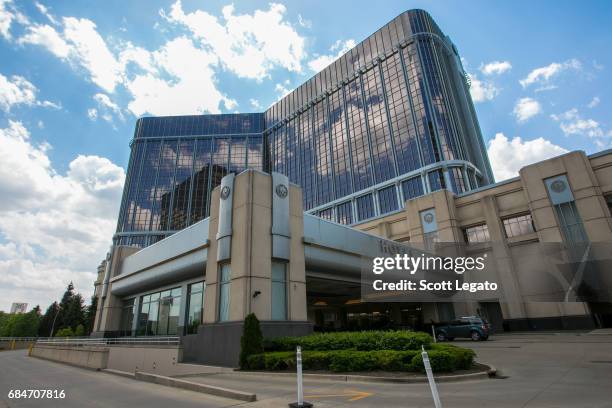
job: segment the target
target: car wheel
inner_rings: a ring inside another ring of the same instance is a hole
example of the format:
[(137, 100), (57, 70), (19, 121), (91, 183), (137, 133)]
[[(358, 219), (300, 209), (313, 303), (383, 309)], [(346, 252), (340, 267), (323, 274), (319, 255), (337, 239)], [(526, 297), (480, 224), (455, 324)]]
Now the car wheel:
[(482, 340), (481, 339), (481, 334), (476, 331), (472, 331), (471, 334), (471, 340), (476, 341)]
[(436, 337), (437, 339), (437, 341), (441, 342), (446, 341), (446, 335), (443, 333), (438, 333)]

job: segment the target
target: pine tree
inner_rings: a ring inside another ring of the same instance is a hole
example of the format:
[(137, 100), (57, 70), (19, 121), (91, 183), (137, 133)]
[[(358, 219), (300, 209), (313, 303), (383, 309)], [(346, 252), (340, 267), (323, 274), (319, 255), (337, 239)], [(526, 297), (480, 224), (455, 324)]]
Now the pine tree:
[(91, 299), (91, 304), (85, 308), (85, 326), (86, 334), (90, 334), (94, 329), (95, 316), (97, 311), (98, 297), (94, 295)]
[(243, 330), (243, 334), (241, 338), (241, 350), (239, 359), (241, 369), (247, 368), (247, 358), (252, 355), (263, 353), (263, 337), (259, 321), (255, 315), (252, 313), (245, 318)]

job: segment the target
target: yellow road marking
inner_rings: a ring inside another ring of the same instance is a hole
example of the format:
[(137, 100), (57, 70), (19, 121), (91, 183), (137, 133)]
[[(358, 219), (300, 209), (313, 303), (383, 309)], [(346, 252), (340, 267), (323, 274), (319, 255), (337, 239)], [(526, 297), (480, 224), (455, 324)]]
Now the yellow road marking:
[(366, 398), (374, 394), (363, 391), (349, 390), (339, 394), (321, 394), (305, 395), (304, 398), (319, 398), (342, 397), (352, 397), (348, 399), (349, 402), (356, 401)]

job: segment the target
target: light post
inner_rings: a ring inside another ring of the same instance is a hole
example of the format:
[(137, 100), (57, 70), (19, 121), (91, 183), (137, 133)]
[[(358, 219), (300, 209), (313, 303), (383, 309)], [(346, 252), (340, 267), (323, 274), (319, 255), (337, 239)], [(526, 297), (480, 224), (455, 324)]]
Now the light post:
[(58, 316), (61, 309), (61, 304), (58, 304), (58, 309), (54, 318), (51, 329), (49, 337), (53, 337), (53, 333), (55, 324)]

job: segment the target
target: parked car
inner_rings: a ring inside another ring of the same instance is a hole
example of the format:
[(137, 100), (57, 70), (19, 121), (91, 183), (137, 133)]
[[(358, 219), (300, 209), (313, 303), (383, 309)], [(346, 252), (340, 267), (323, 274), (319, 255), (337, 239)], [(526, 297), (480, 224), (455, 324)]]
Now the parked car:
[(490, 327), (487, 321), (477, 316), (470, 316), (466, 317), (461, 317), (448, 323), (445, 323), (435, 326), (436, 340), (441, 341), (452, 340), (456, 338), (469, 338), (474, 341), (487, 340), (490, 332)]

